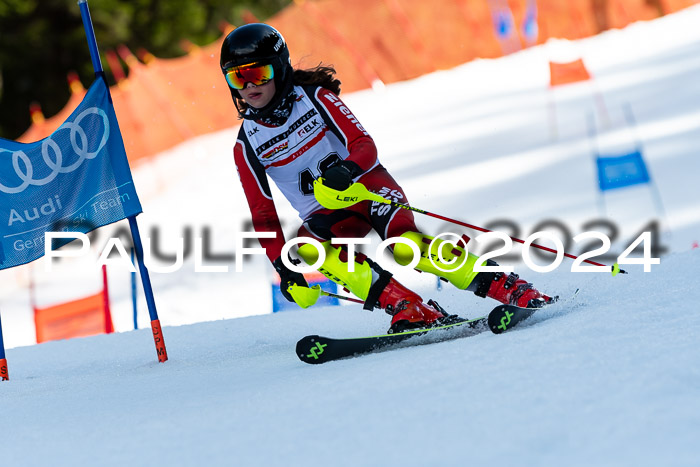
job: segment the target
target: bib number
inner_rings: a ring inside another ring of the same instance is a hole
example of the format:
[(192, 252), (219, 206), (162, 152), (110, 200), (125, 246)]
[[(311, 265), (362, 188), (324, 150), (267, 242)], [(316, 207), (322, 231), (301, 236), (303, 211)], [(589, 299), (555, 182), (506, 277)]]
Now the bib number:
[[(299, 173), (299, 187), (301, 192), (306, 196), (313, 195), (313, 184), (317, 177), (312, 172), (308, 167)], [(332, 166), (341, 161), (340, 156), (336, 153), (331, 153), (318, 163), (317, 172), (319, 175), (323, 173)]]

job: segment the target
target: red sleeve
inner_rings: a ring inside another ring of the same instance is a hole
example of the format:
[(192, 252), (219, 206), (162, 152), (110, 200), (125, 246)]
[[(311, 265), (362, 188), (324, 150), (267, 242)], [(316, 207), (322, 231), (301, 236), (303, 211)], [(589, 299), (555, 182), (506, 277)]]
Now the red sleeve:
[(377, 161), (377, 149), (373, 140), (357, 119), (339, 97), (327, 89), (320, 87), (315, 91), (315, 99), (320, 105), (323, 111), (325, 120), (330, 124), (334, 131), (344, 143), (349, 152), (348, 160), (354, 162), (365, 172), (374, 166)]
[(261, 247), (265, 249), (267, 255), (271, 262), (280, 257), (285, 240), (281, 227), (266, 175), (264, 169), (256, 157), (252, 154), (250, 148), (246, 149), (246, 144), (239, 139), (234, 147), (234, 159), (242, 186), (251, 212), (253, 226), (256, 232), (275, 232), (277, 237), (270, 239), (259, 239)]

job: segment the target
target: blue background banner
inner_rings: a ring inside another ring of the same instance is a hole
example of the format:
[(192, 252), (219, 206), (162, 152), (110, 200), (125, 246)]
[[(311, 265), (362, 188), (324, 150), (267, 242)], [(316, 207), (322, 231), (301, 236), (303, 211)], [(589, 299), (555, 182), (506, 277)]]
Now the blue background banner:
[(21, 265), (39, 258), (44, 255), (44, 234), (51, 231), (86, 232), (140, 213), (142, 209), (132, 179), (123, 142), (106, 84), (102, 78), (97, 78), (78, 107), (52, 135), (40, 141), (25, 144), (0, 138), (0, 269)]
[(637, 150), (631, 153), (619, 156), (611, 157), (606, 157), (598, 156), (596, 160), (598, 173), (599, 187), (601, 191), (615, 189), (650, 182), (650, 176), (640, 151)]

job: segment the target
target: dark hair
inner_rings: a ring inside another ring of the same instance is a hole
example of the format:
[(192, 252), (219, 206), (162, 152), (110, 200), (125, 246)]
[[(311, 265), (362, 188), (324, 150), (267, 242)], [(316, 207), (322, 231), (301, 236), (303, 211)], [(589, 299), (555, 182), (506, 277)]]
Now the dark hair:
[(336, 71), (332, 66), (324, 66), (321, 62), (317, 67), (309, 69), (295, 69), (293, 73), (293, 83), (300, 86), (307, 85), (314, 85), (322, 87), (329, 90), (339, 96), (341, 90), (340, 89), (341, 81), (335, 77)]
[[(340, 94), (341, 81), (335, 77), (336, 71), (333, 66), (326, 66), (321, 63), (314, 68), (304, 69), (293, 69), (292, 79), (293, 85), (306, 86), (304, 85), (317, 86), (325, 88), (337, 95)], [(249, 106), (242, 98), (235, 98), (236, 107), (241, 115)], [(243, 118), (240, 114), (238, 118)]]

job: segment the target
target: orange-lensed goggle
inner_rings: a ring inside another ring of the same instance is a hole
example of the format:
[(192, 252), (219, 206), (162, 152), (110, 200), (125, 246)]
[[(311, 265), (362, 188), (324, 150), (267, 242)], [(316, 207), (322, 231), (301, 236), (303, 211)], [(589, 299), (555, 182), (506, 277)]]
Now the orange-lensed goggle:
[(225, 73), (226, 79), (230, 87), (237, 90), (241, 90), (245, 88), (245, 84), (249, 82), (257, 86), (267, 83), (274, 78), (274, 67), (270, 64), (263, 65), (256, 63), (235, 67), (228, 68)]

